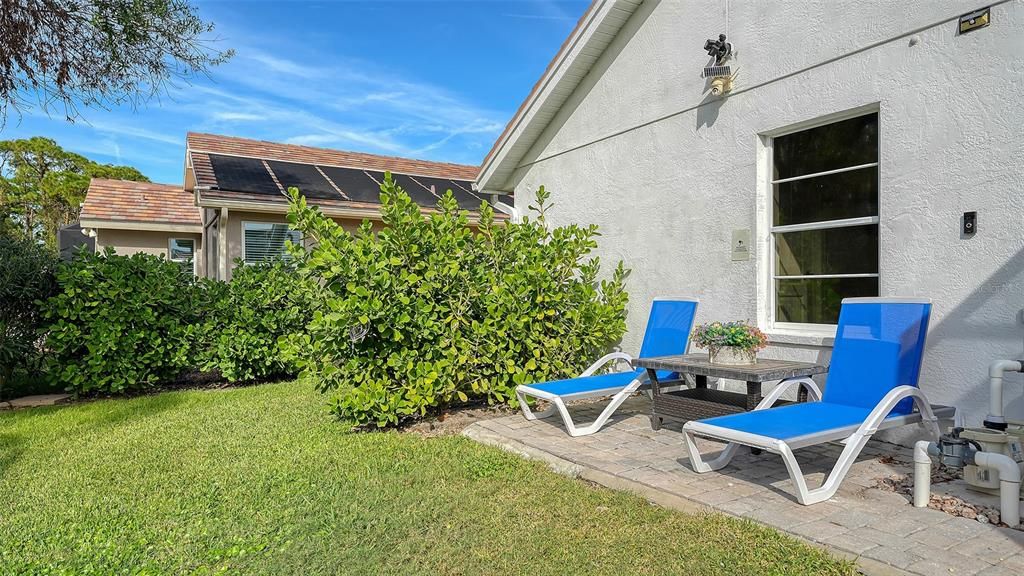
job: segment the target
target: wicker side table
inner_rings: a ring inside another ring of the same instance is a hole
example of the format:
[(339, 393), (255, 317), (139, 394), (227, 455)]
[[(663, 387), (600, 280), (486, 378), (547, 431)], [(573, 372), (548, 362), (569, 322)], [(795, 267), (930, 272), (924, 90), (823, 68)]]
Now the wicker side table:
[[(767, 359), (762, 359), (751, 365), (727, 365), (710, 363), (706, 354), (689, 354), (683, 355), (635, 359), (632, 365), (646, 369), (651, 382), (652, 398), (651, 424), (653, 429), (658, 430), (665, 419), (684, 421), (701, 419), (753, 410), (762, 399), (762, 383), (772, 381), (778, 381), (828, 372), (828, 367), (821, 364)], [(695, 379), (696, 387), (669, 391), (662, 389), (665, 383), (658, 380), (657, 371), (669, 371), (679, 374), (692, 374)], [(746, 394), (709, 389), (707, 382), (708, 377), (745, 381), (747, 385)], [(798, 395), (798, 401), (806, 401), (806, 390), (801, 385)]]

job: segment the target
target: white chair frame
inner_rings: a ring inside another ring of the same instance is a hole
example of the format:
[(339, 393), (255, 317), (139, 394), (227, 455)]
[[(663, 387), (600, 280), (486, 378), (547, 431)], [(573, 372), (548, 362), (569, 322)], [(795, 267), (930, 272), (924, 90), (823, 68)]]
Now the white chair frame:
[[(560, 396), (537, 389), (527, 385), (521, 385), (516, 388), (516, 394), (526, 419), (533, 420), (550, 417), (557, 412), (561, 417), (569, 434), (574, 437), (593, 434), (598, 431), (621, 404), (648, 381), (645, 374), (634, 379), (624, 388), (601, 389)], [(576, 426), (564, 402), (589, 398), (608, 396), (616, 390), (609, 403), (594, 422), (585, 426)], [(617, 360), (632, 362), (633, 358), (624, 352), (612, 352), (599, 359), (582, 372), (579, 377), (586, 377), (592, 375), (610, 361)], [(527, 395), (549, 402), (550, 406), (546, 409), (536, 413), (531, 410), (527, 401)]]
[[(875, 432), (879, 430), (914, 424), (922, 424), (936, 442), (939, 436), (938, 418), (953, 418), (956, 410), (952, 407), (930, 405), (922, 391), (916, 387), (903, 385), (892, 389), (875, 407), (861, 424), (827, 430), (785, 441), (695, 421), (687, 422), (683, 428), (684, 443), (693, 469), (700, 474), (722, 469), (731, 461), (741, 444), (781, 455), (795, 487), (799, 504), (810, 505), (829, 499), (834, 495), (859, 454)], [(838, 441), (846, 445), (834, 467), (820, 487), (809, 490), (804, 475), (793, 453), (797, 448)], [(769, 409), (792, 385), (801, 384), (808, 388), (809, 400), (820, 401), (822, 394), (816, 383), (811, 378), (803, 377), (783, 381), (759, 403), (755, 410)], [(714, 458), (705, 463), (695, 443), (695, 435), (728, 441), (727, 446)], [(886, 418), (898, 402), (911, 397), (918, 412), (890, 418)]]

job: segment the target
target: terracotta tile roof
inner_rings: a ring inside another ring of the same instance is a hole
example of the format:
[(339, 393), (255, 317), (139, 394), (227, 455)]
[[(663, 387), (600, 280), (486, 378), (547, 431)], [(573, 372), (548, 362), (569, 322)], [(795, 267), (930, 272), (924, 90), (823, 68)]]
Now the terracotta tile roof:
[(431, 177), (448, 178), (471, 181), (475, 179), (480, 167), (458, 164), (428, 161), (279, 143), (227, 136), (190, 132), (187, 136), (187, 145), (198, 184), (204, 186), (216, 186), (216, 180), (207, 155), (202, 153), (209, 153), (351, 168), (357, 168), (381, 171), (388, 170), (396, 173)]
[(195, 206), (192, 194), (184, 189), (182, 185), (173, 185), (93, 178), (91, 182), (80, 215), (80, 219), (149, 222), (194, 225), (201, 226), (200, 209)]

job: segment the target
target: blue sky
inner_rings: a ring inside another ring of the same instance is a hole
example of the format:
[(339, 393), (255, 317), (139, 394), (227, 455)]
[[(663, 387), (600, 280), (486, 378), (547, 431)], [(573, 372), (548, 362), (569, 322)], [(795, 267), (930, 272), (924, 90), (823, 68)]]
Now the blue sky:
[(99, 161), (135, 166), (155, 182), (182, 182), (185, 133), (191, 130), (285, 142), (477, 165), (585, 10), (588, 1), (426, 1), (197, 1), (202, 17), (215, 21), (222, 46), (236, 49), (235, 59), (212, 70), (211, 78), (173, 87), (169, 95), (137, 109), (85, 110), (85, 119), (69, 125), (57, 109), (48, 117), (38, 109), (25, 111), (20, 120), (12, 114), (0, 135), (4, 139), (41, 135), (56, 139), (60, 145)]

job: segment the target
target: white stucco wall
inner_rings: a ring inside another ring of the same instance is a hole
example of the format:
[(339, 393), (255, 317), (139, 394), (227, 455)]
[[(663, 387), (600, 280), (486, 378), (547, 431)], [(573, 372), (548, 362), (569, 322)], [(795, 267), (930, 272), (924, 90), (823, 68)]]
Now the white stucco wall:
[[(880, 293), (885, 296), (927, 296), (935, 302), (922, 385), (933, 401), (960, 406), (969, 424), (977, 425), (987, 411), (986, 365), (995, 358), (1024, 356), (1024, 31), (1024, 2), (1017, 0), (993, 6), (991, 27), (957, 37), (955, 17), (980, 6), (976, 3), (929, 0), (907, 1), (731, 2), (717, 1), (649, 0), (642, 5), (515, 172), (514, 185), (518, 207), (524, 210), (539, 184), (551, 191), (556, 205), (549, 216), (554, 223), (597, 223), (602, 231), (598, 253), (608, 269), (620, 258), (632, 269), (629, 331), (622, 348), (636, 351), (651, 297), (668, 293), (701, 297), (700, 322), (715, 319), (767, 320), (767, 180), (758, 136), (859, 107), (878, 108), (880, 129)], [(709, 99), (699, 73), (708, 60), (701, 45), (724, 31), (735, 47), (739, 74), (734, 93), (724, 100)], [(821, 340), (777, 335), (766, 355), (824, 360), (829, 355)], [(758, 245), (749, 262), (730, 259), (730, 232), (749, 227)], [(1007, 378), (1008, 415), (1024, 421), (1024, 388), (1020, 374)], [(960, 237), (960, 216), (967, 210), (978, 210), (979, 232), (972, 238)]]

